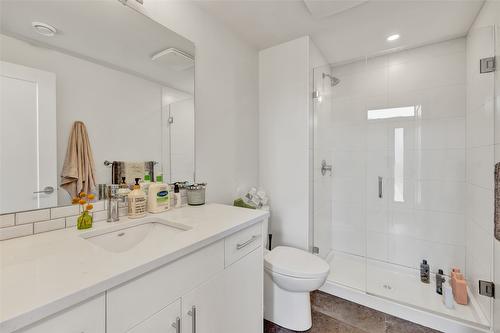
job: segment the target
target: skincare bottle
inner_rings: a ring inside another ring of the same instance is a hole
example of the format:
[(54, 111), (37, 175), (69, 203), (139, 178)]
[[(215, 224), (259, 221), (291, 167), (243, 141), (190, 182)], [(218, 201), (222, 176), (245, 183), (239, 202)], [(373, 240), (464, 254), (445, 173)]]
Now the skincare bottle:
[(436, 275), (436, 293), (442, 295), (443, 293), (443, 282), (445, 281), (444, 274), (442, 269), (439, 269), (437, 274)]
[(182, 205), (182, 200), (180, 192), (179, 186), (176, 182), (176, 184), (174, 184), (174, 195), (173, 193), (174, 201), (174, 207), (177, 208), (181, 207)]
[(135, 184), (132, 191), (128, 195), (128, 218), (138, 218), (146, 216), (146, 197), (139, 184), (140, 178), (135, 178)]
[(423, 260), (423, 261), (420, 266), (420, 272), (421, 282), (426, 283), (430, 283), (430, 277), (429, 279), (430, 270), (427, 260)]
[(148, 197), (148, 211), (151, 213), (160, 213), (166, 211), (170, 209), (170, 190), (169, 185), (160, 182), (156, 182), (151, 184), (149, 188)]
[(145, 174), (144, 176), (144, 180), (140, 182), (140, 186), (146, 197), (146, 207), (149, 196), (148, 195), (149, 188), (151, 184), (151, 179), (149, 174)]
[(454, 279), (453, 282), (452, 292), (456, 303), (463, 305), (464, 305), (468, 304), (467, 285), (466, 281), (462, 273), (456, 273), (452, 279)]
[(127, 183), (126, 182), (126, 177), (122, 177), (122, 181), (119, 186), (119, 190), (118, 188), (117, 193), (120, 197), (125, 197), (130, 193), (130, 189)]

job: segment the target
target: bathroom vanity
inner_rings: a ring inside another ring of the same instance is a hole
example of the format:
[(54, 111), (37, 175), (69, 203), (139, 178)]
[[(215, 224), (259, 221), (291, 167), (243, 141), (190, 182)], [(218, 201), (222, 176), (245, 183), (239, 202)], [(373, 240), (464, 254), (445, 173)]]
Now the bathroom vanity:
[(215, 204), (199, 207), (186, 207), (133, 220), (125, 218), (113, 223), (100, 222), (92, 229), (85, 231), (66, 229), (0, 242), (3, 259), (0, 270), (0, 311), (0, 329), (2, 333), (19, 332), (84, 333), (159, 332), (184, 333), (207, 332), (222, 333), (226, 332), (253, 333), (262, 332), (263, 276), (263, 251), (262, 222), (269, 216), (266, 212)]

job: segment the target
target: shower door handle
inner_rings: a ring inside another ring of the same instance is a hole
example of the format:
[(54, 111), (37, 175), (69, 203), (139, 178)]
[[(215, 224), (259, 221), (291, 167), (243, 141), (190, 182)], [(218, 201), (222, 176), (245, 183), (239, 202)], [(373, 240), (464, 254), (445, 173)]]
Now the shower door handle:
[(383, 177), (380, 177), (379, 175), (378, 180), (378, 197), (381, 198), (383, 197)]
[(328, 170), (330, 174), (331, 177), (332, 173), (332, 165), (328, 165), (326, 162), (326, 160), (322, 160), (321, 165), (321, 174), (324, 176)]

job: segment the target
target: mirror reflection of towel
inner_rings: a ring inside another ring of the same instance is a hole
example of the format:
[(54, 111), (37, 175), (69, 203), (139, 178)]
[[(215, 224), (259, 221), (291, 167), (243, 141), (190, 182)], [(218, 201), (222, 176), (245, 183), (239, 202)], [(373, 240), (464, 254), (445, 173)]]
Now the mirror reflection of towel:
[(60, 186), (66, 190), (71, 196), (73, 199), (81, 191), (88, 193), (92, 193), (95, 192), (96, 184), (95, 174), (96, 174), (92, 151), (86, 128), (84, 123), (80, 121), (75, 121), (73, 125), (70, 133), (66, 155), (61, 174), (61, 182)]

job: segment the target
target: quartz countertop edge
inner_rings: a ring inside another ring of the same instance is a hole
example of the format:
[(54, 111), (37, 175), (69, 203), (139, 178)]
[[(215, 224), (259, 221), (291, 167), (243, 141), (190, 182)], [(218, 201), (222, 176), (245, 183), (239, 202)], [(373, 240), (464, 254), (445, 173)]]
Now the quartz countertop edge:
[[(186, 207), (160, 214), (151, 215), (147, 217), (158, 217), (176, 223), (186, 224), (192, 227), (192, 242), (152, 258), (144, 258), (143, 262), (92, 284), (57, 297), (44, 304), (33, 307), (26, 301), (26, 311), (19, 311), (14, 315), (0, 318), (0, 332), (5, 333), (10, 333), (34, 323), (84, 301), (101, 294), (106, 291), (155, 269), (181, 258), (202, 248), (261, 221), (269, 215), (268, 211), (253, 210), (218, 204), (209, 204), (204, 206), (194, 207)], [(231, 217), (222, 222), (214, 222), (217, 212), (224, 213), (229, 212), (233, 215), (242, 215), (233, 222), (227, 220)], [(0, 292), (6, 287), (1, 283), (4, 272), (0, 271)], [(63, 229), (60, 236), (64, 238), (67, 229)], [(75, 232), (67, 231), (68, 235), (75, 235)], [(23, 241), (34, 236), (22, 237)], [(105, 228), (107, 224), (101, 224), (100, 228)], [(185, 218), (189, 219), (191, 223), (186, 223)], [(4, 241), (11, 242), (22, 238)], [(203, 216), (205, 212), (209, 213), (207, 217)], [(9, 304), (0, 304), (5, 308)], [(77, 237), (81, 238), (77, 232)], [(197, 234), (199, 230), (203, 231)]]

